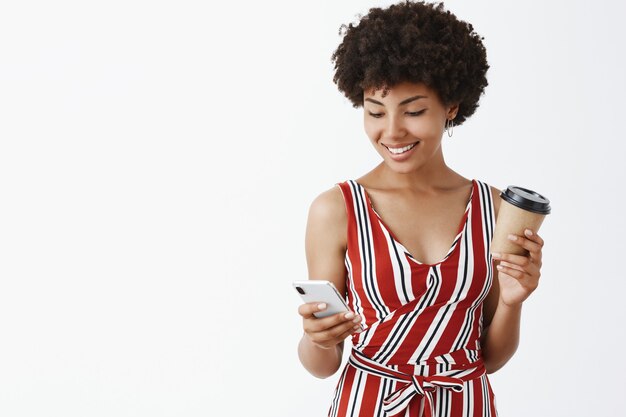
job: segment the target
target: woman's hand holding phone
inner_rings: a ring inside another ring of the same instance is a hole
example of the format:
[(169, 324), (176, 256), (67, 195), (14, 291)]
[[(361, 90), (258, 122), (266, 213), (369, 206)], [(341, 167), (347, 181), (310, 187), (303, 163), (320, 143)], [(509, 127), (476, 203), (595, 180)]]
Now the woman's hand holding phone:
[(327, 306), (326, 303), (318, 303), (316, 302), (299, 305), (298, 312), (303, 317), (303, 328), (305, 333), (314, 344), (324, 349), (330, 349), (340, 343), (346, 338), (352, 334), (361, 332), (361, 317), (350, 311), (346, 312), (342, 312), (322, 318), (315, 317), (314, 314), (325, 310)]

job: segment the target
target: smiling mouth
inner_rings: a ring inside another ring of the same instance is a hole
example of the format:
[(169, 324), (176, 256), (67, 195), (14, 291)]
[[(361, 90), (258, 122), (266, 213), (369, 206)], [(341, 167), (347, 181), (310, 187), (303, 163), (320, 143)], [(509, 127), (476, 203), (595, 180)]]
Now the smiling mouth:
[(402, 147), (391, 148), (386, 145), (382, 144), (393, 154), (398, 155), (409, 151), (415, 147), (416, 145), (420, 143), (420, 141), (418, 141), (413, 143), (406, 146)]

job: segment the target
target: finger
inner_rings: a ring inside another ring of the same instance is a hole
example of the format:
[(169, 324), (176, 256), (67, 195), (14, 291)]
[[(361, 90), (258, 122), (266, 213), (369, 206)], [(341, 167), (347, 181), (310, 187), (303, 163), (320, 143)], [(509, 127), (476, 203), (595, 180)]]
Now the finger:
[(325, 331), (336, 326), (340, 324), (347, 323), (356, 323), (361, 321), (360, 316), (355, 316), (354, 312), (342, 312), (327, 317), (321, 318), (316, 318), (305, 320), (305, 330), (311, 332), (320, 332)]
[(501, 261), (499, 264), (510, 268), (515, 269), (522, 271), (525, 271), (524, 267), (511, 263), (505, 261)]
[(326, 303), (320, 303), (315, 302), (311, 303), (301, 304), (298, 309), (298, 313), (304, 318), (310, 318), (314, 317), (313, 313), (317, 312), (322, 311), (326, 308)]
[(522, 271), (502, 265), (497, 265), (497, 267), (498, 271), (514, 278), (520, 280), (526, 277), (527, 273), (523, 271)]
[(359, 325), (355, 325), (357, 326), (354, 326), (339, 336), (339, 340), (343, 340), (348, 337), (355, 333), (360, 333), (362, 330)]
[(525, 229), (525, 234), (526, 238), (533, 241), (539, 245), (539, 248), (535, 250), (529, 250), (533, 262), (541, 264), (542, 254), (542, 249), (544, 245), (544, 240), (537, 234), (533, 230), (529, 229)]
[(530, 263), (530, 259), (526, 256), (514, 254), (506, 253), (497, 253), (495, 252), (491, 254), (493, 258), (502, 262), (504, 262), (524, 267)]
[(509, 234), (507, 238), (514, 243), (528, 250), (530, 255), (532, 259), (537, 261), (541, 260), (541, 251), (542, 247), (539, 243), (529, 239), (523, 236), (519, 236), (514, 234)]
[(525, 229), (525, 235), (528, 239), (532, 240), (537, 243), (542, 247), (544, 246), (544, 240), (537, 234), (533, 230), (529, 229)]
[(531, 262), (526, 265), (522, 266), (516, 265), (503, 261), (499, 264), (509, 268), (518, 270), (524, 272), (530, 276), (532, 276), (535, 274), (539, 275), (538, 274), (539, 268), (540, 270), (540, 265)]
[(352, 332), (358, 325), (350, 320), (349, 322), (340, 324), (328, 329), (318, 333), (316, 336), (323, 341), (329, 341), (339, 337), (343, 334), (347, 332), (348, 333)]
[(322, 340), (318, 341), (312, 340), (316, 343), (321, 346), (326, 348), (334, 346), (341, 342), (345, 339), (350, 336), (356, 332), (360, 332), (360, 326), (356, 325), (349, 328), (349, 329), (333, 339), (329, 340)]

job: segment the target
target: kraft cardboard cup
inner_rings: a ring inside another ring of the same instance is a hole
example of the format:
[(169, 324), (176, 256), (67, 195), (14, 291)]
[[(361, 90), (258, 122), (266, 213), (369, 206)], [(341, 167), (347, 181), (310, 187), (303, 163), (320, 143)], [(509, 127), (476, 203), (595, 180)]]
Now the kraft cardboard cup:
[(551, 210), (548, 199), (536, 192), (528, 189), (516, 186), (509, 186), (499, 195), (502, 200), (500, 206), (493, 238), (491, 244), (490, 251), (498, 253), (508, 253), (527, 256), (529, 252), (527, 250), (508, 239), (509, 234), (524, 236), (525, 229), (530, 229), (535, 233), (538, 231), (545, 217)]

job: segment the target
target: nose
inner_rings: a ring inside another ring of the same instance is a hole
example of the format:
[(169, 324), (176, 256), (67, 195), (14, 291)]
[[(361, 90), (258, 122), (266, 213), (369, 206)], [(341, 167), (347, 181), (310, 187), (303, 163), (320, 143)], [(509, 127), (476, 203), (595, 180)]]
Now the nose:
[(384, 133), (387, 140), (391, 139), (392, 141), (399, 138), (406, 136), (406, 129), (403, 121), (401, 117), (397, 115), (386, 118), (387, 122)]

